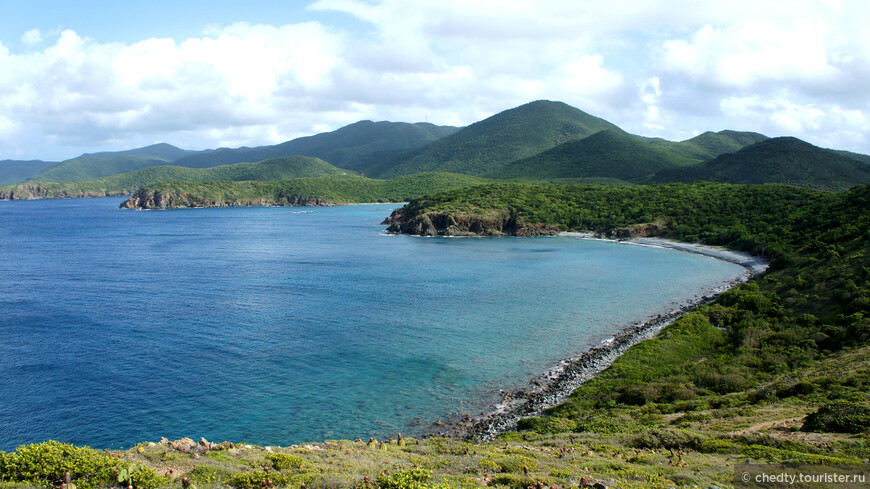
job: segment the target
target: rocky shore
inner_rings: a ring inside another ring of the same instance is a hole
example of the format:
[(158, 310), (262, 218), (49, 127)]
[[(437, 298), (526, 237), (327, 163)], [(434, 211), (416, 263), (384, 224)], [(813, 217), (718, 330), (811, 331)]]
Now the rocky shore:
[(529, 224), (514, 214), (512, 210), (493, 213), (493, 216), (479, 217), (456, 216), (446, 213), (433, 213), (420, 215), (405, 206), (396, 210), (380, 224), (388, 226), (387, 233), (394, 233), (427, 236), (512, 236), (520, 237), (547, 236), (557, 235), (560, 231), (558, 227), (545, 224)]

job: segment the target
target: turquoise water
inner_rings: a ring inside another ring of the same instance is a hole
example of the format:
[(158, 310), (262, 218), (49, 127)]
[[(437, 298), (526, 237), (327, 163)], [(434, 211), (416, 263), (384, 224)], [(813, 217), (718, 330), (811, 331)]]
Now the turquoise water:
[(142, 441), (188, 436), (270, 445), (420, 432), (432, 422), (457, 413), (479, 413), (500, 388), (518, 388), (553, 363), (603, 341), (623, 325), (663, 311), (666, 304), (683, 301), (704, 288), (742, 273), (742, 267), (697, 255), (646, 247), (565, 238), (505, 239), (422, 238), (384, 235), (379, 224), (395, 206), (387, 204), (324, 208), (241, 208), (135, 212), (117, 210), (120, 199), (102, 199), (0, 202), (0, 450), (51, 439), (104, 448), (126, 447)]

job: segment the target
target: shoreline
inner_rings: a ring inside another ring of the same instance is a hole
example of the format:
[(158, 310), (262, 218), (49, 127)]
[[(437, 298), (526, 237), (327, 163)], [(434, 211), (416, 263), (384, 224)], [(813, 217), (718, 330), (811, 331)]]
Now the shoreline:
[(768, 268), (769, 262), (763, 258), (719, 247), (672, 241), (660, 238), (635, 238), (631, 240), (601, 239), (590, 233), (559, 233), (560, 237), (603, 240), (643, 246), (666, 248), (699, 254), (743, 266), (747, 271), (732, 279), (715, 284), (703, 290), (693, 298), (673, 306), (670, 310), (624, 327), (608, 339), (569, 358), (561, 360), (541, 374), (531, 379), (528, 385), (512, 392), (500, 391), (503, 399), (478, 416), (456, 414), (445, 422), (438, 422), (431, 426), (433, 431), (425, 436), (441, 436), (470, 441), (489, 442), (503, 432), (516, 429), (519, 419), (541, 415), (544, 410), (566, 401), (574, 390), (612, 365), (614, 361), (632, 346), (657, 335), (666, 327), (683, 315), (699, 306), (713, 301), (722, 293), (763, 273)]

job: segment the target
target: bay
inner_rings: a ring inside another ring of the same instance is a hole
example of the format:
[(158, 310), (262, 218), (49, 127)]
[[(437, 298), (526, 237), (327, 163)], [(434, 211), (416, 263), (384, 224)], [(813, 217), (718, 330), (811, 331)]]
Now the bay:
[(477, 413), (497, 399), (497, 390), (519, 387), (557, 361), (599, 343), (627, 324), (655, 315), (743, 272), (739, 266), (698, 255), (663, 249), (567, 238), (499, 239), (422, 238), (384, 235), (380, 223), (396, 205), (378, 204), (327, 208), (234, 208), (136, 212), (118, 210), (119, 198), (0, 202), (0, 450), (51, 439), (103, 448), (120, 448), (166, 436), (279, 445), (338, 438), (418, 434), (434, 421), (461, 412)]

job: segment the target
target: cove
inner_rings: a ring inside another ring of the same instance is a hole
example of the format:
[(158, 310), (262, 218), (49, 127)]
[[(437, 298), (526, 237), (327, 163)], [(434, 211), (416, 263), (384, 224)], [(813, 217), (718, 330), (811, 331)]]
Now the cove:
[(138, 442), (183, 436), (270, 445), (424, 432), (432, 422), (459, 413), (476, 414), (498, 400), (498, 390), (518, 388), (556, 362), (605, 341), (625, 325), (664, 312), (744, 273), (743, 267), (696, 254), (615, 243), (564, 238), (488, 239), (421, 238), (385, 235), (379, 223), (397, 206), (384, 204), (323, 208), (232, 208), (134, 212), (117, 210), (120, 198), (0, 202), (0, 339), (0, 451), (51, 439), (103, 448), (127, 447)]

